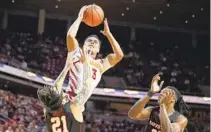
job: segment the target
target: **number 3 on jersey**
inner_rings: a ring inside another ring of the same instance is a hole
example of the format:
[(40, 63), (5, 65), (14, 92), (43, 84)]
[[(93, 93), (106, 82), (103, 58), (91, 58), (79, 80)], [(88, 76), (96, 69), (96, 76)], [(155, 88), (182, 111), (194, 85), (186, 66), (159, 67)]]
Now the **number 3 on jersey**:
[(60, 117), (55, 117), (51, 118), (52, 128), (52, 132), (68, 132), (66, 120), (66, 117), (64, 116)]
[(96, 77), (96, 73), (98, 71), (94, 68), (92, 68), (92, 77), (95, 81)]

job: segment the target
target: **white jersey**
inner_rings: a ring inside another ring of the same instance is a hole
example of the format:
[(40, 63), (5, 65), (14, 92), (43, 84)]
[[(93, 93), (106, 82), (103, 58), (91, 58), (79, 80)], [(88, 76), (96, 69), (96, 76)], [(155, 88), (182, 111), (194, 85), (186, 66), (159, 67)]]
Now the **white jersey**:
[(90, 57), (87, 57), (82, 63), (81, 58), (82, 60), (81, 50), (82, 49), (78, 48), (77, 49), (70, 53), (67, 53), (72, 55), (73, 66), (72, 67), (69, 71), (69, 84), (66, 92), (69, 94), (69, 98), (73, 100), (80, 107), (83, 112), (84, 110), (84, 106), (86, 102), (92, 94), (94, 90), (100, 81), (103, 73), (110, 68), (111, 68), (111, 66), (107, 59), (108, 58), (102, 59), (98, 59), (96, 60)]

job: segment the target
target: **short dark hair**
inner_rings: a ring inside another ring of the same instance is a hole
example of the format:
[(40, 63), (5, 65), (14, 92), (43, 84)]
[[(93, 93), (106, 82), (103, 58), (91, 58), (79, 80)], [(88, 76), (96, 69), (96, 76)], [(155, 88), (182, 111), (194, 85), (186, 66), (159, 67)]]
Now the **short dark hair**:
[(62, 97), (63, 99), (62, 94), (63, 94), (61, 91), (60, 95), (57, 91), (55, 91), (53, 87), (49, 86), (44, 86), (44, 87), (38, 90), (37, 93), (38, 97), (44, 104), (46, 108), (49, 112), (53, 112), (57, 111), (60, 107), (62, 103)]
[(178, 89), (172, 86), (168, 86), (166, 87), (174, 91), (176, 96), (176, 98), (175, 109), (182, 114), (185, 113), (187, 113), (189, 109), (189, 108), (185, 102), (184, 103), (183, 97), (179, 91), (178, 90)]
[(101, 48), (101, 41), (97, 35), (93, 34), (91, 35), (90, 35), (86, 38), (84, 42), (88, 39), (88, 38), (93, 37), (97, 39), (98, 39), (100, 46)]

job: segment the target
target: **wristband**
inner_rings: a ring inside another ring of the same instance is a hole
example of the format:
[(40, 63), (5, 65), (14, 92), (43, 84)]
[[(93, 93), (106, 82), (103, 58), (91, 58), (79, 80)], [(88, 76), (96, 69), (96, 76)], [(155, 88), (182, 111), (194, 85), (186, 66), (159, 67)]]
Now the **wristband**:
[(153, 92), (149, 91), (147, 94), (147, 96), (151, 97), (155, 94)]

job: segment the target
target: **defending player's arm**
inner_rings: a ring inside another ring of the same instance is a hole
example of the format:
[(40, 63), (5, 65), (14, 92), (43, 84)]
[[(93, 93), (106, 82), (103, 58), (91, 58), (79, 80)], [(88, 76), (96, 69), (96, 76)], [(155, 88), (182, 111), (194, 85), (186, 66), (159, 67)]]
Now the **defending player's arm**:
[(145, 98), (141, 99), (135, 103), (131, 109), (129, 110), (128, 114), (129, 118), (133, 119), (134, 120), (144, 120), (148, 119), (151, 113), (153, 107), (146, 107), (145, 109), (145, 106), (149, 101), (151, 98), (152, 97), (147, 95)]
[(148, 94), (145, 98), (141, 99), (135, 103), (133, 107), (129, 110), (128, 115), (131, 119), (138, 120), (144, 120), (148, 119), (151, 113), (153, 107), (146, 107), (145, 109), (145, 106), (149, 101), (154, 94), (160, 91), (161, 88), (163, 84), (163, 80), (160, 85), (159, 87), (158, 82), (159, 79), (160, 81), (160, 78), (158, 74), (154, 76), (151, 83), (151, 88)]
[[(66, 76), (68, 72), (68, 69), (71, 68), (72, 64), (71, 61), (68, 61), (72, 59), (70, 55), (67, 58), (65, 66), (60, 74), (54, 82), (52, 86), (48, 87), (44, 86), (44, 88), (40, 88), (37, 92), (39, 98), (42, 102), (46, 103), (44, 98), (49, 95), (46, 94), (49, 94), (49, 89), (54, 91), (56, 90), (57, 92), (55, 93), (60, 94), (61, 94), (63, 84)], [(60, 93), (57, 93), (58, 91)], [(45, 114), (45, 111), (44, 112)]]
[(80, 10), (78, 17), (75, 21), (71, 26), (68, 31), (66, 39), (67, 41), (67, 46), (68, 52), (72, 52), (73, 51), (77, 48), (79, 47), (78, 41), (77, 41), (75, 37), (76, 37), (80, 24), (82, 21), (84, 13), (87, 7), (88, 6), (83, 6)]
[(66, 65), (60, 74), (55, 81), (53, 85), (54, 86), (58, 89), (56, 90), (60, 90), (58, 91), (61, 92), (64, 81), (70, 67), (66, 67)]
[(159, 102), (160, 104), (160, 114), (161, 128), (162, 132), (183, 132), (186, 126), (187, 126), (187, 122), (188, 122), (187, 118), (182, 115), (178, 116), (175, 123), (171, 123), (168, 115), (166, 110), (166, 106), (163, 102), (166, 100), (168, 100), (168, 97), (166, 96), (172, 96), (172, 94), (175, 94), (171, 91), (167, 92), (166, 94), (162, 95), (162, 96)]
[(62, 91), (62, 87), (66, 76), (69, 70), (72, 66), (72, 57), (74, 57), (70, 54), (67, 55), (67, 56), (65, 65), (62, 71), (55, 81), (54, 82), (53, 86), (58, 89), (60, 93)]
[[(49, 103), (49, 101), (52, 101), (50, 100), (46, 101), (46, 98), (51, 96), (50, 95), (51, 92), (49, 92), (52, 88), (53, 90), (54, 91), (58, 91), (58, 93), (56, 92), (56, 95), (57, 93), (60, 97), (59, 93), (60, 95), (62, 91), (62, 88), (65, 78), (67, 74), (68, 70), (70, 67), (71, 66), (69, 62), (68, 64), (68, 58), (67, 58), (65, 67), (64, 68), (60, 74), (55, 81), (54, 80), (53, 86), (49, 87), (45, 87), (41, 89), (38, 90), (38, 96), (39, 98), (45, 105)], [(43, 109), (44, 115), (46, 118), (46, 108)]]
[(101, 31), (101, 33), (102, 33), (106, 36), (110, 43), (112, 47), (113, 51), (113, 53), (108, 55), (107, 58), (111, 66), (113, 66), (117, 64), (117, 63), (121, 61), (121, 60), (124, 56), (124, 54), (119, 44), (113, 36), (111, 32), (110, 31), (107, 20), (106, 18), (104, 21), (104, 31)]

